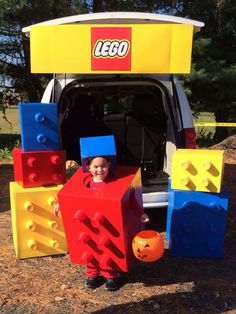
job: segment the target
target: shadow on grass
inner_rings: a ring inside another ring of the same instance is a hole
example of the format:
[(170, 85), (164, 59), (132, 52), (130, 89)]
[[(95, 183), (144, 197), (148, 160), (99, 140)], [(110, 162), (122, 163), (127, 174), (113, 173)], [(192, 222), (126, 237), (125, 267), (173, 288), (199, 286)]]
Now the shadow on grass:
[(142, 313), (149, 314), (153, 313), (186, 314), (192, 313), (193, 314), (206, 313), (217, 314), (222, 313), (226, 313), (225, 310), (233, 310), (229, 312), (234, 314), (235, 303), (230, 301), (233, 300), (233, 294), (227, 300), (222, 296), (216, 298), (213, 293), (206, 293), (200, 288), (196, 288), (196, 291), (190, 292), (180, 292), (172, 294), (166, 294), (152, 297), (144, 299), (139, 302), (130, 302), (128, 303), (115, 305), (91, 312), (93, 314), (108, 314), (119, 313), (124, 314)]
[[(234, 312), (236, 308), (236, 289), (235, 285), (236, 279), (236, 252), (235, 248), (236, 242), (236, 230), (235, 226), (236, 210), (233, 202), (230, 202), (229, 213), (225, 243), (225, 253), (224, 258), (220, 259), (194, 258), (172, 257), (167, 249), (160, 260), (152, 263), (144, 263), (136, 261), (128, 274), (123, 275), (122, 285), (131, 284), (131, 292), (133, 283), (141, 283), (140, 290), (144, 289), (140, 301), (111, 305), (110, 303), (105, 309), (95, 310), (91, 313), (95, 314), (124, 313), (169, 313), (173, 314), (204, 313), (218, 314), (230, 311)], [(146, 290), (149, 286), (152, 290), (152, 296), (148, 295), (150, 289)], [(176, 286), (174, 293), (173, 286)], [(165, 224), (163, 221), (159, 223)], [(170, 287), (170, 292), (167, 288)]]
[[(121, 304), (111, 304), (113, 300), (119, 299), (119, 294), (123, 293), (122, 289), (111, 296), (111, 300), (104, 309), (96, 310), (95, 303), (93, 311), (86, 311), (86, 313), (102, 314), (117, 313), (169, 313), (173, 314), (206, 313), (214, 314), (225, 313), (228, 311), (234, 312), (236, 308), (236, 249), (236, 230), (235, 226), (236, 222), (236, 195), (235, 191), (236, 165), (226, 165), (224, 179), (225, 185), (230, 191), (230, 202), (226, 232), (225, 247), (225, 254), (224, 258), (219, 260), (213, 259), (206, 259), (171, 257), (167, 249), (165, 254), (159, 261), (152, 263), (144, 263), (136, 261), (128, 274), (124, 274), (123, 285), (130, 284), (129, 294), (135, 293), (136, 290), (132, 288), (134, 283), (141, 283), (138, 294), (142, 294), (139, 301), (127, 302), (125, 301)], [(0, 178), (1, 182), (0, 193), (0, 210), (3, 211), (10, 209), (9, 200), (9, 181), (13, 181), (13, 166), (8, 164), (0, 165)], [(161, 231), (165, 230), (166, 216), (166, 209), (154, 209), (146, 211), (150, 216), (153, 225), (156, 230)], [(57, 313), (69, 313), (67, 300), (65, 297), (65, 303), (66, 307), (63, 308), (63, 299), (58, 306)], [(4, 313), (12, 313), (17, 309), (3, 308)], [(2, 203), (6, 204), (6, 209), (2, 208)], [(43, 263), (44, 259), (39, 259), (38, 262)], [(36, 312), (38, 309), (31, 309), (31, 312)], [(152, 289), (145, 289), (150, 286)], [(24, 313), (30, 313), (25, 310)], [(1, 199), (5, 196), (5, 200)]]
[[(136, 261), (128, 274), (124, 274), (122, 285), (138, 283), (142, 283), (143, 287), (143, 295), (140, 301), (112, 305), (110, 304), (104, 309), (98, 310), (94, 310), (92, 314), (127, 313), (186, 313), (207, 313), (216, 314), (229, 312), (235, 313), (236, 307), (236, 288), (235, 284), (236, 280), (236, 230), (235, 226), (236, 222), (236, 195), (235, 191), (236, 165), (230, 165), (226, 164), (224, 180), (225, 185), (229, 190), (230, 194), (228, 215), (225, 239), (225, 253), (223, 259), (192, 258), (172, 257), (169, 250), (165, 250), (163, 257), (158, 261), (151, 263), (144, 263)], [(157, 210), (149, 213), (155, 227), (160, 231), (164, 228), (166, 219), (164, 211), (160, 212)], [(145, 287), (152, 287), (153, 295), (148, 297)], [(173, 289), (168, 290), (168, 286), (172, 287), (176, 285), (176, 290), (173, 294)]]

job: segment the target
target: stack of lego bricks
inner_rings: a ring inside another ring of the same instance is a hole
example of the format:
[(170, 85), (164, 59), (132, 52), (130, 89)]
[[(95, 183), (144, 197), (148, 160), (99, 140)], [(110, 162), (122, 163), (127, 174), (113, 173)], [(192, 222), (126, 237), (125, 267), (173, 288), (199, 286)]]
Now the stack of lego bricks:
[[(66, 183), (58, 194), (58, 198), (67, 240), (71, 262), (77, 264), (98, 267), (102, 269), (118, 271), (128, 271), (134, 259), (132, 248), (132, 239), (143, 227), (130, 205), (131, 192), (139, 204), (142, 205), (141, 173), (139, 167), (132, 167), (116, 166), (116, 153), (114, 137), (109, 135), (80, 139), (81, 159), (82, 166)], [(87, 164), (88, 160), (97, 156), (102, 156), (108, 158), (111, 162), (111, 172), (107, 180), (102, 189), (93, 189), (89, 188), (89, 183), (91, 179), (91, 175), (87, 170)]]
[(190, 149), (178, 149), (174, 154), (172, 164), (172, 173), (168, 188), (169, 196), (168, 202), (166, 234), (167, 242), (170, 252), (172, 256), (180, 256), (206, 258), (222, 258), (224, 253), (224, 243), (228, 206), (228, 192), (222, 184), (224, 166), (223, 159), (224, 150)]
[(54, 216), (54, 206), (57, 199), (57, 194), (61, 189), (66, 180), (65, 157), (65, 151), (61, 150), (60, 146), (58, 130), (57, 105), (53, 103), (48, 104), (44, 103), (19, 103), (19, 110), (22, 148), (13, 149), (14, 175), (15, 182), (10, 182), (10, 194), (12, 219), (13, 239), (16, 255), (19, 259), (68, 253), (67, 246), (62, 219)]

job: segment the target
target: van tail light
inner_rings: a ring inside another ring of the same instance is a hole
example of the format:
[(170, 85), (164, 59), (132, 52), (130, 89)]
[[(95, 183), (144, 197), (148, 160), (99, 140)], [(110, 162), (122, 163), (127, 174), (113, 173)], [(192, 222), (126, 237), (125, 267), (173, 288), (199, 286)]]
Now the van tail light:
[(185, 129), (184, 130), (185, 140), (186, 148), (193, 149), (197, 148), (196, 147), (196, 133), (194, 128), (187, 128)]

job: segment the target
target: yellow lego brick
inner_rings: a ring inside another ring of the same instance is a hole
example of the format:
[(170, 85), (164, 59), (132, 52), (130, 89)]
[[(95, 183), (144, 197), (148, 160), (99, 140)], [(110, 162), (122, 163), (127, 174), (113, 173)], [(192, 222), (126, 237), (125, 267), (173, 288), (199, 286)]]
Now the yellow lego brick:
[(223, 157), (224, 151), (222, 150), (191, 149), (179, 149), (173, 154), (172, 166), (171, 185), (172, 189), (187, 190), (199, 191), (208, 192), (214, 192), (219, 193), (221, 189), (223, 174), (223, 166), (224, 168)]
[(30, 188), (24, 189), (22, 186), (15, 182), (10, 182), (10, 195), (11, 205), (12, 221), (13, 239), (16, 255), (16, 257), (20, 259), (43, 256), (46, 256), (58, 254), (64, 254), (68, 252), (66, 239), (63, 226), (62, 219), (54, 216), (53, 207), (57, 194), (63, 185), (44, 187)]

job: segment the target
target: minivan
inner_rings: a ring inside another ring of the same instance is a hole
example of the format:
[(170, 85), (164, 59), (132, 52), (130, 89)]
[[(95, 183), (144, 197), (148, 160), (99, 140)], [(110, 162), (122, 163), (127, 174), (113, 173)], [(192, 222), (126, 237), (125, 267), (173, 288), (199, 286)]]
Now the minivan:
[[(58, 106), (59, 130), (62, 146), (65, 150), (67, 160), (74, 160), (80, 163), (80, 155), (79, 138), (84, 137), (114, 134), (117, 151), (117, 163), (121, 165), (140, 166), (142, 175), (143, 199), (144, 208), (165, 207), (168, 203), (167, 185), (171, 172), (172, 155), (177, 148), (196, 148), (196, 138), (191, 111), (184, 90), (174, 73), (165, 73), (165, 70), (153, 70), (149, 67), (143, 71), (119, 71), (116, 67), (114, 72), (108, 68), (89, 72), (67, 71), (63, 72), (59, 63), (59, 70), (53, 72), (50, 68), (49, 72), (54, 74), (52, 80), (48, 83), (41, 101), (43, 103), (55, 102)], [(150, 13), (116, 12), (85, 14), (57, 19), (37, 24), (41, 26), (62, 25), (82, 25), (87, 24), (93, 27), (116, 27), (121, 25), (129, 28), (139, 24), (138, 35), (141, 44), (150, 36), (142, 32), (146, 25), (161, 25), (165, 27), (169, 25), (191, 25), (194, 33), (204, 26), (202, 22), (170, 16)], [(103, 61), (108, 54), (109, 63), (120, 48), (120, 56), (118, 62), (122, 61), (122, 54), (128, 54), (125, 50), (128, 46), (128, 40), (123, 46), (119, 46), (121, 39), (112, 39), (108, 37), (108, 41), (96, 41), (96, 52)], [(146, 64), (158, 62), (162, 67), (162, 61), (154, 50), (152, 59), (149, 51), (146, 55), (139, 55), (140, 63), (145, 59)], [(34, 25), (23, 29), (26, 34), (30, 35)], [(185, 53), (180, 50), (179, 57), (185, 62)], [(161, 50), (162, 42), (158, 42), (157, 50)], [(64, 61), (68, 63), (67, 55), (63, 55)], [(183, 32), (177, 39), (182, 40)], [(35, 51), (41, 56), (42, 52)], [(132, 53), (137, 48), (133, 47)], [(134, 33), (132, 39), (136, 38)], [(55, 54), (59, 53), (57, 48)], [(84, 59), (82, 63), (88, 62)], [(69, 48), (73, 49), (73, 45)]]

